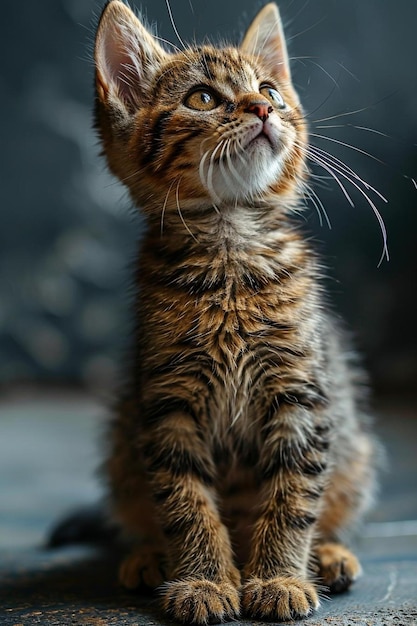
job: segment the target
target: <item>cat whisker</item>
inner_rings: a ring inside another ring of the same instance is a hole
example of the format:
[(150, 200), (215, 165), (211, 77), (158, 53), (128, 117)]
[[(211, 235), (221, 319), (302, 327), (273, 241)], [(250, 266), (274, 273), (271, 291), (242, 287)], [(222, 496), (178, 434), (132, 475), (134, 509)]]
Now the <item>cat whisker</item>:
[[(200, 155), (203, 151), (203, 147), (207, 142), (212, 141), (213, 141), (213, 136), (211, 135), (201, 141), (200, 148)], [(219, 144), (219, 139), (217, 139), (217, 141), (215, 145), (217, 146), (218, 142)], [(209, 150), (210, 152), (210, 149)]]
[(153, 36), (156, 40), (166, 44), (177, 52), (181, 52), (181, 48), (180, 48), (174, 44), (170, 41), (160, 36), (154, 34)]
[(209, 188), (208, 179), (207, 175), (205, 173), (205, 163), (207, 158), (210, 153), (210, 149), (203, 154), (203, 155), (200, 161), (199, 170), (199, 174), (200, 180), (204, 188), (208, 190), (210, 195), (212, 195), (212, 194)]
[(239, 140), (237, 140), (236, 143), (237, 148), (236, 150), (236, 154), (239, 158), (245, 167), (248, 165), (247, 161), (244, 156), (245, 152), (245, 151)]
[[(337, 81), (321, 64), (316, 61), (313, 60), (313, 57), (299, 57), (300, 59), (307, 60), (313, 65), (322, 71), (330, 80), (337, 89), (341, 88), (340, 87)], [(333, 94), (333, 88), (332, 90), (331, 94), (332, 92)], [(339, 75), (340, 77), (340, 73), (339, 71)], [(326, 102), (327, 98), (326, 100), (323, 102)]]
[(263, 45), (261, 46), (258, 45), (259, 30), (256, 37), (256, 43), (257, 53), (255, 56), (256, 61), (259, 62), (262, 58), (264, 54), (264, 51), (268, 41), (269, 40), (272, 33), (276, 28), (276, 24), (274, 23), (273, 23), (267, 32), (267, 36), (263, 35), (264, 41)]
[(312, 203), (315, 208), (318, 215), (319, 221), (321, 228), (323, 225), (323, 215), (330, 231), (332, 228), (331, 223), (329, 217), (322, 201), (315, 190), (309, 185), (305, 184), (304, 188), (304, 192), (307, 193), (308, 197)]
[[(247, 186), (247, 182), (241, 177), (239, 173), (234, 166), (232, 161), (233, 159), (231, 155), (230, 150), (232, 139), (228, 139), (226, 142), (225, 147), (222, 151), (222, 160), (225, 155), (228, 169), (231, 174), (235, 179), (238, 184), (243, 190)], [(237, 207), (238, 201), (238, 196), (236, 196), (235, 204)], [(222, 169), (224, 168), (222, 161), (220, 163)], [(224, 172), (228, 180), (230, 180), (225, 171)], [(246, 198), (250, 195), (245, 194)], [(233, 182), (231, 187), (234, 187)]]
[(347, 111), (324, 118), (313, 120), (312, 119), (313, 123), (319, 123), (332, 120), (337, 119), (341, 117), (354, 115), (358, 113), (361, 113), (370, 109), (383, 102), (392, 96), (395, 92), (392, 93), (390, 93), (377, 101), (371, 104), (361, 108), (351, 111)]
[(355, 179), (362, 183), (366, 188), (374, 191), (386, 201), (385, 198), (354, 173), (349, 172), (350, 168), (343, 167), (337, 164), (336, 159), (314, 146), (310, 146), (306, 152), (308, 157), (326, 170), (338, 183), (344, 194), (353, 208), (354, 203), (337, 175), (338, 174), (344, 178), (357, 189), (366, 200), (372, 209), (379, 224), (383, 241), (383, 246), (381, 256), (377, 266), (380, 266), (385, 257), (388, 262), (389, 256), (387, 241), (387, 231), (382, 217), (375, 204), (369, 196), (355, 180)]
[[(312, 133), (311, 135), (321, 139), (336, 143), (356, 151), (372, 159), (378, 163), (396, 171), (396, 167), (376, 157), (372, 154), (360, 148), (332, 137)], [(374, 128), (347, 123), (348, 124), (330, 124), (316, 125), (317, 129), (351, 128), (357, 130), (364, 131), (381, 136), (382, 137), (393, 140), (392, 136), (379, 130)], [(372, 189), (385, 203), (388, 200), (380, 194), (377, 190), (368, 185), (367, 188)], [(410, 178), (406, 175), (402, 174), (406, 178)], [(402, 141), (397, 138), (395, 138), (398, 141)]]
[[(174, 66), (179, 66), (183, 65), (183, 61), (182, 61), (178, 59), (174, 59), (170, 61), (170, 67), (169, 67), (164, 71), (160, 73), (159, 80), (163, 78), (168, 74), (172, 73), (173, 67)], [(178, 89), (178, 93), (182, 93), (180, 89)]]
[(370, 108), (369, 106), (351, 111), (348, 111), (337, 114), (323, 118), (314, 120), (311, 121), (314, 123), (319, 123), (336, 119), (347, 116), (354, 115), (358, 113), (364, 112)]
[[(228, 140), (224, 140), (224, 144), (220, 153), (219, 164), (220, 170), (223, 176), (224, 181), (226, 186), (228, 187), (228, 186), (232, 187), (233, 185), (234, 184), (230, 184), (230, 179), (227, 170), (225, 166), (225, 159), (224, 159), (227, 147), (230, 141), (229, 138)], [(228, 165), (230, 164), (226, 161)]]
[(370, 153), (364, 150), (346, 142), (344, 142), (335, 138), (315, 133), (310, 133), (311, 136), (314, 137), (336, 143), (345, 147), (349, 148), (358, 152), (370, 158), (383, 165), (387, 165), (384, 162)]
[(346, 125), (348, 126), (359, 130), (362, 130), (374, 133), (387, 138), (391, 138), (391, 136), (377, 129), (375, 129), (368, 127), (350, 124)]
[(231, 173), (235, 178), (238, 183), (243, 186), (243, 189), (246, 185), (246, 183), (234, 166), (232, 162), (232, 158), (230, 152), (230, 148), (231, 140), (229, 140), (226, 145), (227, 145), (226, 155), (227, 159), (228, 166)]
[[(306, 0), (302, 6), (295, 13), (291, 18), (289, 24), (295, 24), (297, 23), (297, 19), (302, 13), (305, 10), (309, 3), (309, 0)], [(320, 21), (312, 25), (311, 25), (306, 29), (302, 31), (300, 31), (291, 37), (286, 38), (288, 41), (298, 37), (310, 30), (316, 26), (323, 21), (324, 17)]]
[(329, 129), (352, 128), (358, 130), (362, 130), (366, 131), (382, 136), (386, 138), (392, 139), (392, 136), (388, 135), (388, 134), (376, 129), (369, 127), (361, 126), (348, 123), (346, 124), (323, 124), (314, 126), (317, 129)]
[(306, 157), (327, 171), (332, 178), (336, 181), (351, 206), (354, 207), (354, 203), (346, 189), (343, 184), (338, 177), (331, 166), (321, 159), (321, 158), (310, 151), (313, 146), (306, 148), (299, 145), (300, 150), (304, 153)]
[(207, 175), (207, 188), (210, 194), (215, 202), (221, 202), (221, 200), (214, 190), (213, 180), (214, 168), (214, 160), (215, 156), (218, 151), (222, 146), (225, 140), (221, 140), (214, 149), (210, 157), (209, 165)]
[[(199, 168), (199, 175), (202, 186), (208, 190), (209, 190), (210, 195), (212, 196), (212, 194), (209, 189), (208, 184), (207, 178), (205, 176), (204, 171), (204, 167), (206, 159), (210, 151), (211, 150), (207, 150), (203, 155), (200, 161)], [(213, 202), (212, 206), (217, 214), (221, 214), (218, 208), (214, 202)], [(212, 199), (213, 201), (213, 196)]]
[(320, 228), (321, 227), (323, 226), (323, 222), (322, 215), (311, 193), (311, 189), (309, 186), (305, 185), (303, 192), (305, 197), (312, 202), (318, 216)]
[(178, 214), (185, 228), (190, 235), (194, 240), (194, 241), (198, 243), (197, 239), (190, 229), (186, 223), (184, 218), (180, 207), (179, 196), (179, 188), (182, 178), (179, 178), (177, 183), (176, 190), (176, 203)]
[(171, 24), (176, 36), (182, 47), (185, 50), (187, 47), (178, 32), (173, 16), (169, 0), (165, 0)]
[(372, 191), (385, 202), (388, 202), (386, 198), (376, 189), (359, 176), (356, 172), (340, 159), (322, 149), (317, 146), (311, 146), (315, 151), (319, 153), (330, 161), (334, 163), (338, 167), (360, 182), (366, 189)]
[(203, 186), (203, 187), (207, 188), (207, 180), (205, 176), (204, 169), (205, 162), (209, 154), (210, 150), (207, 150), (202, 156), (200, 160), (199, 167), (199, 174), (200, 180)]
[(160, 233), (161, 237), (163, 236), (164, 218), (167, 205), (169, 196), (173, 187), (175, 183), (175, 179), (169, 187), (168, 191), (165, 197), (164, 203), (162, 209), (161, 214)]

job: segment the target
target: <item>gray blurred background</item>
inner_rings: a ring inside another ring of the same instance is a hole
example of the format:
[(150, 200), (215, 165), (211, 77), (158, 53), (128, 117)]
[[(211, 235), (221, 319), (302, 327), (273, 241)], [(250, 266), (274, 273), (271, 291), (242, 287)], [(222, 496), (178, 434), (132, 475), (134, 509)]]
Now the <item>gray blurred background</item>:
[[(0, 241), (0, 380), (3, 387), (22, 382), (77, 385), (100, 391), (112, 389), (129, 333), (129, 266), (141, 226), (123, 189), (106, 172), (92, 128), (93, 74), (91, 55), (94, 28), (103, 3), (90, 0), (26, 0), (5, 3), (2, 9), (1, 125), (2, 129)], [(321, 227), (313, 206), (306, 214), (306, 227), (325, 256), (333, 300), (351, 328), (368, 367), (377, 391), (399, 393), (414, 392), (417, 381), (416, 284), (417, 254), (416, 250), (417, 192), (412, 176), (417, 178), (416, 118), (417, 104), (416, 42), (417, 3), (410, 0), (281, 0), (280, 5), (289, 42), (294, 78), (314, 132), (372, 153), (379, 161), (333, 141), (315, 138), (313, 142), (342, 159), (388, 199), (388, 204), (373, 196), (387, 226), (390, 262), (377, 267), (382, 249), (381, 233), (372, 209), (360, 195), (351, 190), (356, 207), (351, 208), (336, 183), (316, 188), (326, 208), (333, 228)], [(178, 31), (184, 39), (203, 39), (206, 34), (237, 41), (261, 4), (253, 0), (170, 0)], [(150, 22), (157, 22), (159, 34), (177, 44), (164, 0), (145, 1), (141, 4)]]

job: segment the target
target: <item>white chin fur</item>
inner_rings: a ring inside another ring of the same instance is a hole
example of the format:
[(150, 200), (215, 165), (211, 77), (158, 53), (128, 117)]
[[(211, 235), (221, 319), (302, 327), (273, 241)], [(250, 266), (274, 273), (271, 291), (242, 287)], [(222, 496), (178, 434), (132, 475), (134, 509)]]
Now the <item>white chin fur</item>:
[(223, 160), (214, 166), (211, 183), (207, 188), (214, 201), (240, 201), (262, 195), (268, 188), (272, 184), (278, 180), (282, 171), (284, 156), (281, 152), (281, 155), (274, 154), (267, 139), (263, 137), (254, 144), (250, 144), (241, 158), (235, 155), (229, 160)]

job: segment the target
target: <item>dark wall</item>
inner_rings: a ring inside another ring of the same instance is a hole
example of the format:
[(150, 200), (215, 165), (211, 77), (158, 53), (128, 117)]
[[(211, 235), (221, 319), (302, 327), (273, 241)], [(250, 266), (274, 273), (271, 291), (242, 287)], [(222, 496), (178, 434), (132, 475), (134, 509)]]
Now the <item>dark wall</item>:
[[(0, 218), (0, 379), (5, 383), (26, 380), (68, 382), (106, 386), (114, 376), (119, 355), (128, 334), (128, 265), (141, 222), (133, 217), (127, 195), (105, 171), (91, 126), (92, 80), (91, 48), (95, 23), (102, 6), (89, 0), (45, 0), (35, 3), (27, 1), (3, 5), (1, 90), (2, 158), (2, 202)], [(416, 177), (417, 76), (415, 72), (417, 3), (406, 0), (372, 0), (345, 2), (338, 0), (284, 0), (280, 3), (293, 60), (293, 72), (314, 133), (324, 134), (336, 141), (313, 138), (313, 142), (340, 158), (390, 200), (387, 204), (370, 192), (386, 223), (391, 260), (377, 267), (381, 252), (381, 233), (371, 206), (350, 186), (355, 208), (351, 207), (336, 183), (316, 188), (326, 208), (333, 230), (321, 227), (313, 207), (306, 215), (308, 229), (312, 231), (326, 257), (334, 299), (355, 333), (377, 385), (386, 390), (413, 390), (417, 377), (415, 316), (417, 255), (415, 242), (417, 221), (416, 189), (410, 177)], [(226, 37), (236, 41), (261, 4), (250, 0), (171, 0), (177, 28), (183, 38)], [(176, 42), (164, 0), (142, 3), (149, 20), (159, 23), (159, 34)], [(335, 141), (351, 144), (360, 151), (343, 146)], [(359, 151), (370, 152), (377, 161)]]

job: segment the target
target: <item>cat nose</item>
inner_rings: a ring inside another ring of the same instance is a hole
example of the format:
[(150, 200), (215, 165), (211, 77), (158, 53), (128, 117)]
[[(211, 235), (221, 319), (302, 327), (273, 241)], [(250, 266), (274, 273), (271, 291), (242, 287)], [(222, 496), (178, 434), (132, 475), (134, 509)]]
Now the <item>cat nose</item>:
[(244, 112), (253, 113), (260, 119), (264, 122), (269, 118), (269, 114), (273, 112), (273, 107), (269, 103), (265, 102), (261, 102), (251, 102), (245, 110)]

